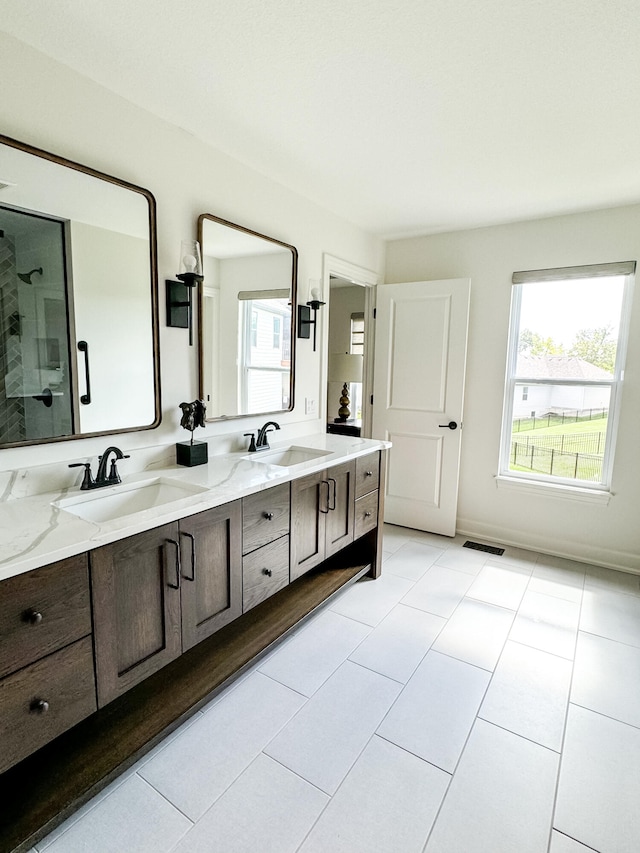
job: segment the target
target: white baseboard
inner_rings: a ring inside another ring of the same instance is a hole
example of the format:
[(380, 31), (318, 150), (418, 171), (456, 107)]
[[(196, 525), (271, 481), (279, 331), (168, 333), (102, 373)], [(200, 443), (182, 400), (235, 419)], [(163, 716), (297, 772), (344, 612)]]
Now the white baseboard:
[(532, 534), (519, 535), (517, 531), (458, 517), (455, 532), (468, 537), (492, 543), (512, 546), (586, 563), (640, 575), (640, 557), (635, 553), (591, 546), (582, 542), (573, 542), (564, 538), (552, 539), (547, 533), (538, 535)]

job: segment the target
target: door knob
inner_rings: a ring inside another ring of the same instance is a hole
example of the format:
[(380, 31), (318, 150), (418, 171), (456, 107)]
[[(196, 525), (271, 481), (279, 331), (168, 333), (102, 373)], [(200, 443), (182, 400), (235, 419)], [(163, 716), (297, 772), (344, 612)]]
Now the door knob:
[(446, 424), (440, 424), (439, 427), (442, 428), (448, 428), (451, 430), (455, 430), (458, 425), (455, 421), (451, 421)]

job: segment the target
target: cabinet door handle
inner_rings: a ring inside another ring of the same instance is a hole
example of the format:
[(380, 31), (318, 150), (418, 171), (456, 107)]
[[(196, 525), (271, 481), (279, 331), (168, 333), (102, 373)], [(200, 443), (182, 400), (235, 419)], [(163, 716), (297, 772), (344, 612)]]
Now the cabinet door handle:
[(334, 478), (328, 477), (329, 482), (333, 484), (333, 505), (328, 506), (329, 510), (334, 511), (336, 508), (336, 490), (337, 484)]
[(181, 535), (189, 539), (191, 543), (191, 577), (184, 574), (181, 576), (186, 580), (193, 582), (195, 581), (196, 567), (196, 557), (195, 538), (193, 534), (181, 530)]
[(85, 377), (86, 393), (80, 396), (80, 402), (84, 405), (89, 405), (91, 402), (90, 375), (89, 360), (89, 350), (88, 343), (83, 340), (77, 342), (77, 347), (80, 352), (84, 353), (85, 369)]
[(30, 705), (30, 711), (40, 713), (44, 713), (48, 712), (50, 706), (47, 700), (41, 699), (34, 699)]
[(322, 499), (320, 499), (320, 503), (319, 510), (324, 514), (328, 514), (329, 510), (330, 487), (330, 483), (326, 480), (322, 480), (320, 485), (327, 485), (326, 509), (322, 509)]
[(165, 541), (175, 546), (176, 552), (175, 558), (176, 580), (176, 584), (170, 583), (167, 579), (167, 585), (172, 589), (178, 590), (180, 587), (181, 570), (180, 557), (180, 547), (178, 542), (174, 539), (169, 538)]
[(274, 514), (271, 512), (265, 512), (264, 511), (263, 516), (265, 519), (270, 521), (273, 520)]
[(33, 625), (38, 624), (42, 621), (43, 617), (42, 613), (34, 609), (26, 610), (23, 616), (23, 621), (27, 622)]
[(271, 577), (273, 573), (271, 569), (265, 568), (262, 569), (262, 574), (267, 575), (265, 576)]

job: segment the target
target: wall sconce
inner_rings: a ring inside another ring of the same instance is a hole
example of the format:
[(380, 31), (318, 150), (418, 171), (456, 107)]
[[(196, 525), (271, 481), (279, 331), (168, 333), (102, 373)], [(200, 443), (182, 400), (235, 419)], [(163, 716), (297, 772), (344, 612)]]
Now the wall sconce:
[[(313, 350), (316, 351), (317, 312), (320, 307), (326, 303), (320, 300), (321, 293), (319, 288), (313, 287), (311, 290), (311, 299), (306, 304), (298, 306), (298, 338), (303, 339), (309, 339), (311, 335), (311, 328), (313, 325)], [(311, 311), (313, 311), (313, 319), (311, 319)]]
[(166, 280), (166, 304), (167, 326), (189, 329), (189, 345), (193, 346), (193, 291), (197, 284), (204, 280), (200, 246), (197, 240), (183, 240), (181, 244), (179, 267), (179, 272), (176, 277), (178, 281)]
[(349, 383), (362, 382), (363, 372), (363, 355), (335, 353), (330, 355), (329, 362), (329, 382), (342, 382), (343, 386), (340, 399), (340, 407), (338, 411), (338, 417), (333, 420), (337, 423), (345, 423), (350, 417)]

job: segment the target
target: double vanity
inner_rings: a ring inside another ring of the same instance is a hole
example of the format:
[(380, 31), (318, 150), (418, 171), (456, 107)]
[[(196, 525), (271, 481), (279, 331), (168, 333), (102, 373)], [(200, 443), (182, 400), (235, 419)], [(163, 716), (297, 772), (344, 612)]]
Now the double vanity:
[(187, 470), (171, 464), (129, 476), (121, 462), (122, 484), (81, 492), (78, 485), (58, 492), (0, 501), (0, 523), (7, 532), (0, 555), (0, 745), (0, 850), (28, 850), (36, 841), (196, 710), (339, 590), (364, 575), (379, 576), (381, 563), (381, 526), (386, 442), (319, 434), (256, 453), (232, 453), (211, 457), (208, 464)]

